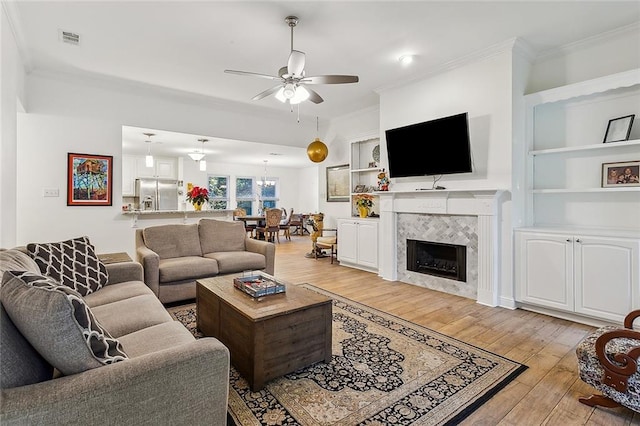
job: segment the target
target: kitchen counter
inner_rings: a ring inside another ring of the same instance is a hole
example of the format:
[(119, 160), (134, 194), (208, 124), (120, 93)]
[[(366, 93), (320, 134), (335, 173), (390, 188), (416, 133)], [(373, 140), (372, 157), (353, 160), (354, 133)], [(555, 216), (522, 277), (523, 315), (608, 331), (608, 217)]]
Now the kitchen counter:
[(203, 217), (212, 217), (225, 218), (231, 220), (232, 216), (233, 210), (204, 210), (200, 211), (190, 210), (149, 210), (145, 211), (141, 210), (133, 210), (131, 211), (122, 211), (122, 215), (131, 217), (133, 229), (134, 228), (138, 227), (138, 220), (148, 220), (161, 219), (182, 218), (182, 223), (187, 223), (189, 218), (196, 219)]

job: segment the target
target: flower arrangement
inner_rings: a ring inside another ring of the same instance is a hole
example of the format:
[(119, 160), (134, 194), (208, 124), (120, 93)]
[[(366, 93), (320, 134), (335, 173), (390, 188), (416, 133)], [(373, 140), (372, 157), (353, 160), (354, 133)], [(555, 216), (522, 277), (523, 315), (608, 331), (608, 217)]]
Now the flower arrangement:
[(186, 199), (195, 205), (198, 204), (203, 204), (209, 200), (209, 194), (207, 189), (202, 187), (194, 186), (187, 192)]
[(355, 203), (357, 207), (360, 207), (369, 208), (373, 206), (373, 201), (374, 199), (372, 195), (368, 194), (359, 194), (355, 196)]

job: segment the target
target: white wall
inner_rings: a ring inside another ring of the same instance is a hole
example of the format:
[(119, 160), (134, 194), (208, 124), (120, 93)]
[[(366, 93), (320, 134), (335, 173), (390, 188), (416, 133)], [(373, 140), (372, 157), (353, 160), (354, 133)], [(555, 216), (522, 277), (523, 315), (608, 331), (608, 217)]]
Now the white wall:
[(16, 206), (17, 189), (15, 177), (17, 168), (17, 126), (16, 117), (17, 111), (21, 109), (24, 102), (24, 67), (18, 51), (13, 32), (6, 15), (5, 4), (0, 5), (0, 247), (12, 247), (16, 245), (17, 237), (17, 213)]

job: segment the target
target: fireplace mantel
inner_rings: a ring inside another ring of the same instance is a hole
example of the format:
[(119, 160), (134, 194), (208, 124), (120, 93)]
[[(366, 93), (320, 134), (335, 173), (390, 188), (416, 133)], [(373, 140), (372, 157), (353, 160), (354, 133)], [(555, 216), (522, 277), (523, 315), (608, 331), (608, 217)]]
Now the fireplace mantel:
[(498, 306), (500, 291), (500, 277), (501, 259), (500, 246), (501, 214), (500, 204), (506, 189), (487, 189), (416, 190), (410, 191), (394, 191), (378, 192), (380, 209), (380, 252), (379, 275), (384, 279), (394, 281), (398, 278), (397, 251), (397, 214), (401, 213), (478, 216), (478, 285), (477, 302), (490, 306)]

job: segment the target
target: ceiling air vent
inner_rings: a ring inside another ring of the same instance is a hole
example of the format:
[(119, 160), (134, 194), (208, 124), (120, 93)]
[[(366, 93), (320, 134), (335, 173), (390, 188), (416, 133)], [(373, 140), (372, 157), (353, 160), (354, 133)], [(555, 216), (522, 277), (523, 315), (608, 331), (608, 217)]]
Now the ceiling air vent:
[(80, 39), (80, 35), (69, 31), (59, 30), (59, 40), (65, 43), (71, 44), (74, 45), (79, 45)]

